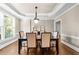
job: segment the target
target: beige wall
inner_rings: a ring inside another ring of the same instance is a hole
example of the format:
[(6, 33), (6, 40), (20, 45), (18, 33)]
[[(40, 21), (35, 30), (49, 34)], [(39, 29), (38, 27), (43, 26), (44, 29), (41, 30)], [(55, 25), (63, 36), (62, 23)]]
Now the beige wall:
[[(37, 27), (37, 30), (40, 30), (40, 26), (45, 26), (45, 31), (49, 31), (47, 32), (51, 31), (52, 33), (54, 25), (54, 24), (53, 20), (43, 20), (39, 21), (39, 23), (38, 24), (34, 24), (33, 20), (32, 20), (30, 25), (30, 20), (21, 20), (21, 31), (28, 32), (30, 32), (30, 30), (33, 31), (33, 28), (34, 26)], [(30, 26), (31, 26), (31, 27), (30, 28)]]
[(64, 36), (64, 40), (69, 43), (73, 45), (74, 46), (79, 48), (79, 5), (73, 8), (69, 11), (63, 15), (58, 18), (58, 19), (62, 19), (62, 32), (64, 35), (68, 35), (66, 36)]
[(58, 18), (61, 19), (62, 19), (62, 28), (63, 34), (66, 34), (75, 36), (79, 36), (79, 31), (78, 33), (79, 29), (79, 26), (78, 28), (79, 22), (79, 5), (77, 6), (63, 15), (60, 17)]
[(40, 31), (40, 27), (43, 26), (45, 27), (45, 31), (50, 32), (52, 32), (54, 28), (54, 21), (52, 20), (41, 20), (36, 24), (35, 25), (33, 19), (31, 22), (31, 31), (33, 31), (33, 29), (34, 25), (37, 29), (38, 30)]
[(54, 25), (54, 21), (49, 18), (48, 16), (39, 16), (38, 18), (40, 19), (38, 23), (39, 24), (34, 24), (33, 18), (35, 17), (29, 18), (31, 17), (27, 17), (27, 18), (21, 20), (21, 30), (25, 32), (28, 32), (33, 31), (33, 27), (36, 26), (38, 31), (39, 29), (40, 31), (40, 26), (43, 25), (41, 26), (45, 26), (45, 31), (51, 31), (52, 33)]

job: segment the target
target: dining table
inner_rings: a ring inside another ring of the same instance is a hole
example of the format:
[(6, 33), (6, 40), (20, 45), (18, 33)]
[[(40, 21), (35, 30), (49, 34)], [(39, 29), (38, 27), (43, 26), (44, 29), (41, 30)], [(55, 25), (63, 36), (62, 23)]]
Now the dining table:
[[(27, 41), (27, 37), (25, 38), (19, 38), (18, 41), (18, 54), (20, 54), (20, 50), (22, 49), (22, 43), (23, 41)], [(59, 52), (59, 38), (53, 38), (52, 35), (50, 40), (53, 41), (57, 42), (56, 43), (56, 50), (57, 52), (56, 53), (58, 56)], [(37, 42), (41, 41), (41, 35), (37, 35), (37, 39), (36, 40)], [(40, 45), (39, 43), (38, 45)]]

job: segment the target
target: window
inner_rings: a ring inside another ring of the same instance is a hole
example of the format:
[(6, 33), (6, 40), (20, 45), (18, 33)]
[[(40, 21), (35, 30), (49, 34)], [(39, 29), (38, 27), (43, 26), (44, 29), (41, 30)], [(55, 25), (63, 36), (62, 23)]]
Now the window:
[(0, 41), (1, 39), (1, 26), (0, 28)]
[(8, 38), (13, 36), (13, 19), (12, 18), (8, 16), (4, 16), (4, 28), (5, 36), (3, 37)]
[(15, 37), (15, 17), (14, 17), (10, 15), (5, 13), (6, 14), (0, 13), (0, 42), (4, 42), (10, 40), (14, 37)]

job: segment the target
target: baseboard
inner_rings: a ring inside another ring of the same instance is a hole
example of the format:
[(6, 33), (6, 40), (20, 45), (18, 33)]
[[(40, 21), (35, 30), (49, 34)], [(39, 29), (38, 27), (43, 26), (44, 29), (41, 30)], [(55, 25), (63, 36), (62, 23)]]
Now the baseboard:
[(18, 38), (12, 38), (14, 39), (0, 46), (0, 50), (1, 49), (9, 45), (18, 40)]
[(61, 40), (62, 43), (76, 51), (79, 52), (79, 48), (76, 47), (66, 42), (62, 41)]

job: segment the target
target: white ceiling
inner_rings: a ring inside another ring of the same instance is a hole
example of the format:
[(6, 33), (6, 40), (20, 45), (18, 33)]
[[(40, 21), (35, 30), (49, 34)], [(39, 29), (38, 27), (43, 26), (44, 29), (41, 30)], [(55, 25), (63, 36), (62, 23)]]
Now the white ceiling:
[(42, 17), (48, 19), (46, 18), (54, 19), (58, 17), (63, 14), (63, 13), (69, 9), (70, 9), (75, 5), (77, 4), (73, 3), (7, 3), (3, 4), (0, 4), (0, 9), (1, 9), (8, 12), (9, 13), (13, 15), (22, 19), (25, 18), (26, 20), (27, 17), (31, 19), (33, 19), (29, 17), (34, 17), (35, 12), (34, 14), (35, 10), (34, 12), (35, 9), (33, 8), (36, 6), (38, 6), (38, 11), (37, 9), (38, 13), (38, 17)]
[(54, 8), (56, 5), (56, 3), (18, 3), (16, 4), (12, 4), (19, 12), (24, 13), (34, 13), (35, 7), (36, 6), (38, 7), (38, 11), (37, 9), (38, 13), (47, 13), (52, 12)]

